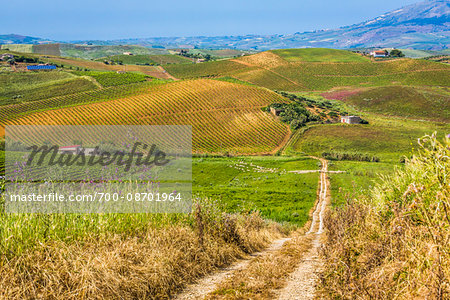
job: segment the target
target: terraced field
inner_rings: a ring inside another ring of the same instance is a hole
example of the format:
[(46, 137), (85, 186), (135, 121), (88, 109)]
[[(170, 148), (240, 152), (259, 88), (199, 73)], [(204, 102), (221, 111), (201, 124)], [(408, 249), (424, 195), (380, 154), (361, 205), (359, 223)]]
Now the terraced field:
[(121, 85), (141, 82), (146, 81), (149, 76), (143, 74), (135, 73), (126, 73), (104, 72), (89, 71), (87, 72), (75, 72), (79, 75), (89, 76), (93, 78), (100, 84), (104, 87), (115, 86)]
[(88, 78), (75, 76), (67, 72), (35, 73), (18, 73), (10, 72), (0, 74), (0, 105), (7, 105), (21, 103), (29, 101), (37, 101), (43, 99), (96, 89), (97, 88), (93, 82)]
[(72, 59), (60, 57), (52, 57), (46, 60), (50, 61), (49, 62), (60, 65), (63, 65), (67, 67), (72, 67), (92, 70), (103, 71), (117, 71), (136, 72), (140, 72), (147, 75), (158, 78), (165, 79), (170, 79), (170, 75), (165, 72), (165, 70), (160, 67), (154, 66), (126, 65), (112, 65), (99, 62), (86, 60), (76, 59)]
[(4, 176), (3, 175), (1, 171), (2, 170), (4, 170), (5, 166), (5, 153), (4, 151), (0, 151), (0, 176)]
[[(283, 124), (261, 109), (271, 103), (285, 100), (278, 95), (265, 89), (222, 81), (202, 79), (200, 80), (177, 82), (161, 85), (153, 85), (134, 95), (107, 101), (38, 112), (21, 117), (15, 106), (16, 114), (9, 110), (9, 120), (6, 124), (29, 124), (66, 125), (101, 124), (107, 125), (124, 124), (139, 125), (143, 124), (158, 125), (193, 125), (193, 148), (195, 152), (229, 153), (267, 153), (275, 151), (286, 139), (290, 130)], [(53, 101), (65, 101), (69, 103), (68, 99), (53, 99)], [(52, 105), (48, 103), (39, 103), (43, 105)], [(6, 110), (0, 113), (7, 114)]]
[(341, 50), (319, 49), (294, 49), (292, 50), (280, 50), (265, 52), (226, 61), (209, 62), (195, 65), (179, 65), (167, 66), (167, 70), (177, 78), (189, 78), (227, 76), (231, 76), (254, 84), (272, 89), (290, 91), (329, 90), (336, 87), (350, 86), (363, 87), (369, 86), (404, 85), (435, 85), (446, 86), (450, 85), (449, 66), (424, 60), (404, 59), (399, 59), (387, 61), (373, 62), (366, 58), (350, 52)]
[(365, 125), (327, 124), (313, 126), (303, 134), (294, 142), (293, 149), (298, 153), (302, 152), (318, 156), (321, 156), (324, 151), (330, 151), (342, 153), (360, 153), (372, 155), (380, 158), (381, 162), (399, 163), (402, 156), (410, 156), (413, 145), (417, 144), (417, 138), (437, 131), (439, 139), (442, 139), (446, 133), (450, 132), (450, 125), (446, 123), (425, 122), (378, 117), (371, 116), (367, 118), (371, 124)]
[(165, 55), (117, 55), (105, 57), (100, 58), (95, 60), (100, 62), (107, 61), (120, 62), (124, 64), (143, 65), (147, 64), (152, 65), (162, 65), (173, 64), (188, 63), (192, 63), (192, 60), (178, 55), (173, 55), (167, 54)]
[(361, 90), (354, 93), (351, 91), (339, 91), (322, 94), (327, 98), (334, 99), (339, 99), (341, 95), (349, 94), (340, 99), (354, 106), (359, 110), (368, 111), (380, 114), (405, 117), (415, 119), (419, 118), (427, 120), (432, 120), (446, 122), (450, 122), (450, 91), (441, 89), (393, 86), (391, 87), (381, 87)]
[(343, 51), (334, 49), (320, 48), (314, 48), (312, 49), (290, 49), (274, 50), (270, 52), (274, 53), (278, 55), (287, 61), (317, 62), (367, 62), (370, 60), (368, 58), (348, 51)]

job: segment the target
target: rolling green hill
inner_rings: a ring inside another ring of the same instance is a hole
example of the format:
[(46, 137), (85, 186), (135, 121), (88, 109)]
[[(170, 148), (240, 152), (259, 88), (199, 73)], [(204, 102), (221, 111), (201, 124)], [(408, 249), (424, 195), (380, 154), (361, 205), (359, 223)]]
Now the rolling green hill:
[(381, 162), (398, 163), (402, 156), (410, 157), (411, 153), (412, 145), (416, 143), (418, 137), (437, 131), (440, 139), (450, 131), (450, 125), (442, 123), (426, 122), (407, 120), (392, 119), (383, 117), (365, 116), (369, 121), (369, 125), (326, 124), (318, 125), (313, 126), (297, 139), (293, 146), (294, 151), (306, 153), (321, 156), (324, 151), (332, 151), (340, 153), (362, 153), (372, 155), (380, 158)]
[(141, 46), (131, 45), (88, 45), (66, 44), (61, 44), (60, 47), (62, 56), (79, 58), (88, 59), (96, 59), (113, 55), (120, 55), (126, 52), (131, 52), (136, 55), (142, 55), (140, 54), (151, 55), (168, 54), (168, 51), (164, 49), (154, 49)]
[(98, 87), (88, 78), (75, 76), (73, 74), (66, 72), (16, 73), (10, 72), (8, 73), (0, 73), (0, 105), (5, 105), (16, 104), (30, 101), (34, 101), (86, 91), (93, 90)]
[[(200, 153), (223, 153), (227, 152), (248, 154), (263, 153), (273, 153), (288, 139), (290, 131), (287, 126), (261, 109), (274, 102), (283, 102), (284, 98), (273, 92), (262, 88), (216, 80), (202, 79), (161, 84), (147, 85), (129, 96), (114, 95), (115, 89), (110, 89), (96, 93), (82, 93), (68, 97), (54, 98), (46, 102), (34, 103), (33, 107), (13, 106), (0, 109), (1, 125), (8, 125), (43, 124), (50, 125), (119, 125), (123, 124), (136, 125), (193, 125), (193, 151)], [(51, 110), (41, 110), (42, 106), (56, 108)], [(29, 114), (33, 108), (38, 112)], [(98, 100), (94, 100), (93, 96), (97, 96)]]
[(291, 62), (295, 62), (299, 61), (304, 62), (369, 62), (369, 59), (358, 54), (353, 53), (349, 51), (338, 50), (336, 49), (318, 48), (314, 48), (310, 49), (306, 48), (304, 49), (288, 49), (274, 50), (270, 52), (274, 53), (278, 55), (287, 61)]
[[(450, 122), (450, 95), (449, 91), (426, 88), (392, 86), (390, 87), (380, 87), (361, 91), (344, 98), (345, 102), (354, 106), (359, 110), (372, 112), (386, 115), (406, 117), (414, 119), (422, 119), (446, 122)], [(333, 94), (337, 96), (340, 92), (324, 94), (327, 98), (333, 98)]]
[(353, 86), (357, 87), (403, 85), (425, 85), (450, 86), (450, 66), (429, 61), (409, 59), (401, 59), (379, 62), (373, 62), (366, 58), (347, 51), (330, 49), (294, 49), (292, 50), (280, 50), (265, 52), (230, 60), (210, 62), (192, 65), (169, 65), (165, 68), (174, 76), (182, 79), (186, 78), (217, 77), (230, 76), (257, 85), (276, 90), (295, 91), (321, 90), (325, 91), (337, 87)]
[(163, 65), (172, 64), (193, 63), (190, 59), (177, 55), (166, 54), (164, 55), (125, 55), (117, 55), (99, 58), (95, 61), (109, 61), (117, 63), (119, 62), (124, 64), (147, 65)]

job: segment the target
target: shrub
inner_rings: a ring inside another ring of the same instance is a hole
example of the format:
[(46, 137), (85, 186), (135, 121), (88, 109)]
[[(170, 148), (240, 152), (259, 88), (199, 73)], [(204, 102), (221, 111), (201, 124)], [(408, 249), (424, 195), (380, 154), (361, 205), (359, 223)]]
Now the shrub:
[(340, 160), (338, 161), (344, 160), (357, 161), (378, 162), (380, 161), (379, 157), (373, 156), (368, 154), (356, 153), (358, 152), (353, 153), (339, 152), (332, 151), (328, 152), (324, 152), (322, 153), (322, 157), (330, 160)]
[(325, 262), (325, 270), (321, 276), (320, 291), (320, 298), (347, 299), (414, 299), (418, 298), (449, 299), (450, 294), (450, 214), (450, 141), (447, 137), (442, 144), (433, 136), (427, 136), (419, 140), (420, 150), (410, 159), (405, 158), (405, 168), (390, 176), (382, 178), (381, 182), (375, 186), (370, 196), (357, 199), (350, 199), (344, 207), (334, 210), (326, 220), (327, 239), (322, 252)]

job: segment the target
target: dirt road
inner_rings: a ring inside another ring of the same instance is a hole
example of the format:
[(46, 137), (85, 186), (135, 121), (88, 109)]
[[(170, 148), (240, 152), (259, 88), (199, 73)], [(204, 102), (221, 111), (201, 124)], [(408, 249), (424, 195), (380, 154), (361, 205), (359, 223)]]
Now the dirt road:
[(246, 268), (251, 261), (256, 258), (266, 255), (271, 252), (280, 250), (286, 241), (290, 240), (290, 238), (282, 238), (272, 243), (268, 248), (263, 251), (259, 252), (253, 254), (247, 259), (240, 260), (236, 262), (228, 267), (221, 270), (215, 273), (205, 277), (197, 283), (188, 287), (179, 295), (175, 299), (181, 300), (196, 299), (201, 299), (207, 295), (215, 290), (219, 283), (223, 282), (225, 280), (235, 272)]
[(315, 294), (315, 287), (317, 283), (318, 275), (322, 267), (322, 262), (319, 257), (319, 249), (321, 244), (321, 240), (324, 228), (324, 218), (326, 210), (330, 203), (329, 186), (329, 182), (327, 174), (328, 170), (328, 162), (324, 159), (320, 159), (322, 166), (320, 174), (320, 183), (318, 199), (319, 200), (314, 211), (310, 229), (306, 234), (310, 234), (314, 235), (314, 239), (312, 241), (310, 250), (304, 254), (302, 261), (295, 271), (290, 276), (285, 287), (278, 294), (278, 299), (282, 300), (289, 299), (313, 299)]
[[(277, 299), (312, 299), (314, 298), (318, 275), (322, 267), (322, 262), (319, 257), (319, 250), (322, 242), (322, 238), (324, 230), (324, 217), (330, 203), (329, 180), (327, 175), (328, 171), (328, 164), (325, 159), (313, 157), (321, 161), (322, 166), (320, 170), (320, 181), (318, 185), (318, 199), (312, 217), (311, 223), (309, 229), (304, 236), (310, 236), (311, 240), (310, 244), (306, 251), (301, 256), (300, 262), (292, 274), (286, 278), (286, 283), (282, 289), (273, 291)], [(230, 278), (238, 272), (249, 269), (249, 265), (258, 257), (260, 258), (270, 254), (276, 254), (284, 249), (283, 245), (291, 238), (284, 238), (275, 241), (265, 250), (255, 254), (248, 258), (237, 262), (228, 267), (210, 275), (205, 277), (197, 283), (187, 287), (176, 299), (202, 299), (212, 292), (215, 291), (219, 284)]]

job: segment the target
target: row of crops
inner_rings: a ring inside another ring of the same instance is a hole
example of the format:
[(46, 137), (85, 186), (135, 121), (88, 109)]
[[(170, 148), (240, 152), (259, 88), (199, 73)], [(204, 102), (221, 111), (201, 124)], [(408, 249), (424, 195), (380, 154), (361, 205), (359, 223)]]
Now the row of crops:
[(270, 114), (264, 112), (260, 109), (274, 102), (280, 102), (284, 101), (282, 97), (270, 91), (260, 88), (214, 80), (203, 79), (199, 80), (176, 82), (170, 84), (150, 86), (146, 91), (115, 100), (68, 107), (63, 109), (42, 111), (8, 121), (7, 124), (20, 125), (24, 124), (61, 125), (114, 125), (118, 124), (141, 125), (193, 125), (193, 149), (197, 152), (221, 152), (244, 153), (269, 152), (276, 148), (288, 134), (287, 126), (274, 119)]
[(150, 65), (162, 65), (171, 64), (188, 63), (192, 63), (192, 61), (184, 57), (177, 55), (169, 55), (171, 54), (163, 55), (151, 55), (143, 54), (141, 55), (115, 55), (101, 58), (97, 59), (97, 61), (116, 64), (115, 63), (122, 65), (123, 64)]
[(4, 172), (5, 162), (5, 154), (3, 150), (0, 150), (0, 176), (3, 176)]
[[(327, 90), (337, 86), (364, 85), (374, 86), (398, 84), (415, 85), (450, 85), (448, 73), (450, 69), (448, 66), (422, 60), (404, 59), (382, 62), (348, 62), (344, 63), (304, 62), (290, 62), (274, 58), (271, 65), (265, 62), (259, 62), (257, 58), (260, 53), (251, 60), (247, 57), (241, 59), (243, 63), (239, 63), (232, 61), (219, 61), (193, 65), (175, 65), (166, 67), (174, 77), (183, 78), (230, 76), (261, 86), (272, 89), (289, 91), (308, 90)], [(250, 64), (246, 64), (245, 59), (249, 60)]]
[(135, 94), (143, 93), (151, 87), (157, 85), (164, 83), (164, 81), (153, 80), (155, 81), (132, 84), (128, 84), (126, 88), (119, 86), (111, 87), (83, 92), (70, 94), (41, 100), (10, 105), (0, 106), (0, 124), (4, 124), (8, 120), (30, 114), (34, 112), (52, 109), (64, 108), (64, 107), (110, 100), (128, 96)]
[(215, 61), (197, 64), (178, 64), (168, 65), (164, 68), (171, 74), (177, 78), (181, 78), (184, 79), (188, 78), (209, 77), (214, 77), (233, 74), (235, 72), (239, 70), (243, 70), (247, 71), (251, 67), (235, 62), (228, 60), (224, 60), (220, 61)]
[(146, 81), (149, 76), (143, 74), (137, 73), (127, 73), (105, 72), (88, 71), (84, 72), (76, 72), (76, 74), (81, 75), (93, 77), (96, 81), (104, 87), (117, 86), (121, 85), (134, 83)]

